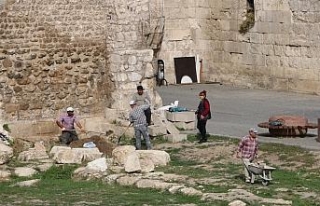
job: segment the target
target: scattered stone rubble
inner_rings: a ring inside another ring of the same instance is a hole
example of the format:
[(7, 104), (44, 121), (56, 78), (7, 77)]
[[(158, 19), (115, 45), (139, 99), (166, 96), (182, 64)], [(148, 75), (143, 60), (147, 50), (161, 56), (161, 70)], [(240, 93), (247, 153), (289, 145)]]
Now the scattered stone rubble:
[[(54, 165), (69, 164), (78, 164), (80, 166), (73, 173), (73, 178), (79, 180), (84, 180), (99, 179), (108, 184), (118, 184), (124, 186), (134, 186), (138, 188), (150, 188), (162, 190), (166, 190), (173, 194), (181, 194), (198, 196), (205, 200), (211, 201), (218, 200), (225, 200), (230, 201), (230, 206), (241, 206), (246, 204), (238, 199), (251, 199), (258, 202), (279, 205), (292, 205), (292, 202), (280, 199), (263, 198), (241, 189), (236, 189), (230, 190), (226, 193), (203, 193), (200, 187), (194, 188), (204, 182), (208, 183), (222, 180), (211, 179), (195, 180), (186, 176), (173, 174), (167, 174), (155, 171), (158, 166), (167, 166), (170, 161), (170, 156), (167, 152), (160, 150), (136, 150), (134, 146), (130, 145), (125, 145), (117, 146), (112, 143), (115, 135), (113, 131), (119, 125), (115, 125), (111, 132), (107, 131), (108, 135), (101, 137), (101, 132), (90, 132), (94, 135), (90, 138), (83, 138), (68, 146), (54, 145), (52, 148), (49, 143), (40, 139), (36, 141), (25, 140), (18, 138), (14, 139), (14, 144), (13, 148), (0, 141), (0, 181), (9, 180), (12, 175), (26, 177), (30, 177), (40, 171), (42, 172), (47, 170)], [(149, 127), (150, 135), (156, 138), (162, 138), (172, 143), (184, 141), (187, 139), (187, 135), (180, 132), (177, 127), (183, 130), (193, 130), (195, 125), (195, 117), (194, 112), (189, 111), (177, 112), (170, 112), (163, 110), (153, 110), (152, 116), (154, 124)], [(5, 164), (16, 156), (17, 160), (29, 164), (24, 167), (11, 168)], [(17, 183), (13, 186), (28, 186), (36, 185), (40, 180), (34, 179)], [(96, 147), (90, 148), (83, 148), (84, 144), (92, 141)]]
[[(194, 196), (198, 196), (207, 201), (222, 200), (230, 201), (230, 206), (241, 206), (247, 204), (238, 199), (250, 199), (262, 203), (278, 205), (292, 205), (292, 202), (280, 199), (262, 198), (242, 189), (232, 189), (225, 193), (204, 193), (200, 190), (184, 184), (189, 181), (189, 177), (181, 175), (170, 174), (166, 174), (162, 172), (156, 172), (157, 166), (165, 166), (169, 164), (170, 160), (170, 156), (167, 152), (159, 150), (136, 150), (134, 146), (128, 145), (119, 146), (114, 149), (111, 157), (106, 156), (96, 148), (73, 148), (66, 146), (53, 146), (51, 150), (47, 152), (43, 142), (40, 141), (35, 143), (33, 147), (18, 154), (18, 160), (30, 164), (24, 167), (10, 168), (5, 164), (13, 157), (12, 147), (0, 143), (1, 150), (0, 159), (3, 160), (0, 166), (0, 181), (9, 180), (11, 175), (27, 177), (31, 177), (39, 171), (45, 171), (55, 164), (77, 164), (82, 165), (87, 162), (86, 166), (77, 168), (72, 175), (74, 179), (82, 180), (99, 179), (108, 184), (118, 184), (124, 186), (134, 186), (138, 188), (151, 188), (161, 190), (166, 190), (173, 194), (181, 194)], [(17, 183), (12, 186), (24, 186), (29, 187), (37, 184), (41, 180), (37, 179), (34, 179)]]

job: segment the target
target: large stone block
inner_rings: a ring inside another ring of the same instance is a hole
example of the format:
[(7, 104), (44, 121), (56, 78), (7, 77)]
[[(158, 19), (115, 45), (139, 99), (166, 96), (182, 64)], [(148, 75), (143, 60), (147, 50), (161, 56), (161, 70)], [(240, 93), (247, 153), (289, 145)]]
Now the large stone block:
[(47, 121), (42, 121), (31, 122), (25, 121), (13, 122), (9, 124), (8, 124), (11, 131), (10, 135), (13, 137), (17, 137), (25, 139), (27, 139), (33, 136), (45, 137), (46, 136), (52, 136), (60, 134), (60, 132), (59, 128), (54, 121)]
[(166, 137), (167, 141), (170, 142), (174, 143), (177, 142), (181, 142), (187, 140), (187, 134), (168, 134)]
[(167, 152), (159, 150), (137, 150), (138, 155), (139, 153), (139, 158), (147, 158), (151, 160), (154, 164), (156, 166), (163, 166), (167, 165), (170, 161), (170, 156)]
[(166, 111), (166, 117), (169, 121), (176, 122), (178, 121), (183, 122), (190, 122), (195, 121), (195, 114), (196, 113), (187, 111), (185, 112), (170, 112)]
[(176, 135), (174, 134), (179, 134), (180, 132), (175, 126), (175, 125), (170, 122), (167, 121), (165, 125), (168, 132), (171, 134)]
[(148, 131), (150, 136), (159, 136), (167, 134), (167, 128), (163, 125), (153, 125), (148, 127)]
[(60, 150), (56, 153), (55, 154), (53, 158), (57, 163), (68, 164), (80, 164), (84, 161), (92, 161), (94, 160), (102, 157), (103, 153), (102, 153), (97, 149), (99, 148), (74, 148), (70, 150), (66, 150), (64, 149)]
[(179, 29), (181, 30), (175, 29), (177, 30), (171, 30), (167, 31), (167, 38), (171, 40), (175, 40), (179, 41), (180, 39), (180, 41), (184, 39), (190, 39), (191, 35), (191, 30), (189, 29)]
[(196, 125), (195, 121), (191, 121), (193, 122), (172, 122), (178, 129), (185, 130), (193, 130), (195, 129), (195, 125)]

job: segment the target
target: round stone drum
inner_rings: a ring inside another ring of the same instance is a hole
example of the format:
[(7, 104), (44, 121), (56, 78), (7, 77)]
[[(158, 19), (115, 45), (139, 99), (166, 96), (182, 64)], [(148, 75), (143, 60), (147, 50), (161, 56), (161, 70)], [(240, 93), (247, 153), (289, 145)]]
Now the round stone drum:
[(273, 136), (298, 136), (303, 137), (307, 135), (308, 129), (309, 128), (317, 128), (317, 124), (308, 123), (308, 119), (304, 117), (300, 116), (280, 115), (275, 115), (277, 116), (272, 116), (270, 117), (268, 122), (264, 122), (257, 125), (263, 128), (267, 128), (269, 129), (269, 133)]

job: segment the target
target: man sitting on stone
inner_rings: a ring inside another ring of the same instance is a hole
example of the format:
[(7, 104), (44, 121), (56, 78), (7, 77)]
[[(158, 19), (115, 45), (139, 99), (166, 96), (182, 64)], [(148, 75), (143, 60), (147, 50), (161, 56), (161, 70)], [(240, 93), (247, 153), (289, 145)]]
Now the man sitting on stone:
[[(137, 85), (137, 93), (134, 94), (132, 98), (133, 101), (135, 101), (135, 104), (138, 106), (144, 105), (148, 105), (150, 106), (151, 100), (149, 95), (145, 92), (143, 86), (139, 85), (138, 87)], [(147, 124), (150, 125), (151, 125), (151, 111), (150, 107), (148, 109), (144, 110), (144, 113), (146, 117)]]
[(85, 131), (76, 115), (74, 115), (74, 108), (70, 107), (67, 108), (67, 113), (60, 116), (56, 121), (56, 123), (60, 128), (62, 132), (61, 136), (59, 138), (60, 142), (64, 144), (69, 145), (71, 142), (79, 139), (75, 129), (75, 125), (82, 131), (80, 132), (85, 132)]

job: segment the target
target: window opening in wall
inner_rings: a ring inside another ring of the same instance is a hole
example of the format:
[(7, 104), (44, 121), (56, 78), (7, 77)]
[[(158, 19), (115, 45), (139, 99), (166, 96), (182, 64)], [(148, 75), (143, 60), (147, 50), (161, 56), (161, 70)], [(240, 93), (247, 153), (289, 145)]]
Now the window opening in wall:
[(246, 17), (245, 19), (240, 26), (239, 32), (243, 34), (247, 33), (253, 27), (255, 23), (255, 17), (254, 0), (247, 0), (247, 9), (245, 17)]

